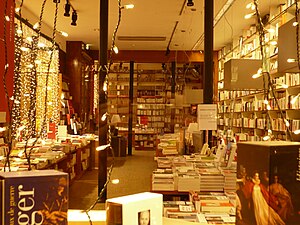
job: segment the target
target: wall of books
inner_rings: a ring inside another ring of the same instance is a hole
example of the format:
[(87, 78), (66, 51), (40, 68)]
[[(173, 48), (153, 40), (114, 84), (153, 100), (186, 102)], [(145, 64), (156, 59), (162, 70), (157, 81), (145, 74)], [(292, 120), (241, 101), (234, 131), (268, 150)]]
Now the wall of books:
[[(287, 42), (284, 37), (282, 29), (286, 26), (293, 27), (291, 22), (295, 15), (296, 1), (287, 1), (279, 5), (274, 5), (270, 6), (269, 19), (263, 25), (263, 36), (258, 26), (253, 25), (245, 29), (239, 37), (233, 38), (233, 42), (226, 46), (219, 52), (218, 95), (218, 128), (222, 130), (233, 130), (239, 140), (261, 140), (266, 139), (295, 140), (299, 140), (300, 119), (299, 114), (300, 70), (296, 68), (283, 70), (279, 67), (288, 63), (288, 57), (293, 58), (296, 47), (291, 51), (285, 54), (286, 60), (278, 60), (283, 57), (283, 52), (289, 45), (293, 46), (296, 42), (296, 37)], [(241, 62), (248, 60), (261, 60), (261, 66), (256, 68), (256, 72), (249, 74), (237, 74), (232, 66), (230, 72), (226, 73), (226, 65), (233, 59), (237, 59)], [(234, 84), (236, 78), (241, 79), (246, 79), (238, 86)], [(252, 88), (245, 88), (241, 86), (248, 83), (254, 84)], [(263, 41), (263, 52), (261, 52), (261, 38)], [(289, 32), (290, 36), (297, 31), (296, 30)]]

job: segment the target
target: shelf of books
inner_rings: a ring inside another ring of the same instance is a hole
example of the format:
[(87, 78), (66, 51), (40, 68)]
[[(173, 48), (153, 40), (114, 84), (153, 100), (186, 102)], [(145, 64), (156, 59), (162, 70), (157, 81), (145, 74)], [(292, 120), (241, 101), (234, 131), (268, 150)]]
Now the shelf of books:
[(147, 70), (139, 70), (138, 73), (137, 100), (137, 125), (135, 131), (135, 147), (137, 150), (142, 149), (156, 150), (156, 146), (157, 134), (165, 132), (165, 124), (166, 102), (165, 79), (165, 74), (163, 74), (161, 70), (156, 70), (151, 69)]
[[(9, 168), (6, 162), (6, 157), (0, 151), (0, 171), (8, 171), (8, 168), (12, 171), (22, 171), (30, 169), (33, 170), (38, 170), (53, 169), (62, 171), (68, 173), (70, 184), (73, 180), (82, 176), (84, 172), (91, 167), (91, 157), (93, 149), (91, 143), (94, 139), (93, 135), (79, 136), (72, 135), (74, 136), (69, 136), (67, 142), (65, 138), (57, 138), (58, 141), (48, 139), (42, 143), (39, 141), (35, 143), (35, 139), (30, 139), (27, 144), (25, 140), (18, 142), (15, 147), (11, 150)], [(30, 165), (28, 156), (25, 155), (24, 150), (26, 147), (28, 153), (30, 150)], [(3, 146), (3, 148), (8, 148), (8, 146)]]
[[(257, 30), (257, 26), (253, 25), (246, 29), (240, 37), (234, 39), (232, 43), (219, 51), (218, 70), (218, 129), (223, 130), (232, 130), (239, 140), (263, 140), (263, 138), (286, 140), (300, 140), (299, 135), (294, 135), (300, 130), (300, 109), (299, 104), (300, 82), (299, 68), (293, 69), (282, 69), (288, 60), (286, 59), (282, 63), (283, 52), (287, 45), (279, 44), (285, 41), (283, 29), (290, 24), (294, 16), (295, 8), (295, 1), (287, 1), (283, 4), (270, 6), (270, 16), (268, 20), (264, 25), (265, 32), (263, 37), (264, 41), (264, 58), (261, 54), (259, 30)], [(261, 60), (261, 68), (264, 67), (264, 73), (258, 71), (250, 75), (244, 74), (238, 74), (237, 70), (233, 72), (234, 66), (231, 65), (230, 72), (225, 68), (234, 60), (241, 62), (247, 60)], [(258, 82), (251, 88), (246, 88), (234, 86), (235, 79), (241, 79), (242, 75), (248, 79), (240, 83), (248, 83)], [(258, 77), (256, 81), (251, 77), (254, 74)], [(285, 54), (293, 55), (292, 51)], [(296, 42), (296, 39), (289, 42)]]
[[(129, 110), (130, 100), (129, 96), (130, 82), (129, 66), (127, 64), (123, 64), (122, 67), (117, 66), (113, 66), (113, 68), (108, 77), (108, 112), (112, 121), (114, 116), (117, 116), (117, 122), (110, 121), (117, 124), (114, 124), (123, 136), (128, 137)], [(137, 84), (136, 79), (136, 75), (134, 75), (133, 85), (133, 112), (132, 117), (133, 125), (131, 126), (135, 127), (137, 119), (136, 116), (136, 86)]]

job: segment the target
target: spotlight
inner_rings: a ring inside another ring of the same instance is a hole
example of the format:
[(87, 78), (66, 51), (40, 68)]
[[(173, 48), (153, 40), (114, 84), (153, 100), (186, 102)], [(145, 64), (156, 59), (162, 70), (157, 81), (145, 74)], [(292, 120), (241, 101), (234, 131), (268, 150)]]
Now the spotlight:
[(192, 7), (190, 6), (194, 6), (193, 0), (188, 0), (187, 2), (187, 6)]
[(70, 13), (71, 5), (70, 5), (68, 0), (67, 0), (65, 6), (65, 11), (64, 16), (66, 17), (70, 17)]
[(72, 26), (76, 26), (77, 25), (76, 21), (77, 23), (77, 19), (78, 17), (76, 11), (73, 11), (72, 16), (72, 20), (71, 24)]

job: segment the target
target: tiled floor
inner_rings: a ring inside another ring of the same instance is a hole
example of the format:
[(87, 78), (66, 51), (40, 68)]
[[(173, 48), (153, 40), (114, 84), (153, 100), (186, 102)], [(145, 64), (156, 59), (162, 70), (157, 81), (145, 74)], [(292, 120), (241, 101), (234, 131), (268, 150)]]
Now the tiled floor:
[[(151, 175), (152, 171), (156, 168), (156, 163), (154, 160), (154, 151), (133, 151), (132, 156), (121, 157), (115, 158), (115, 165), (113, 169), (111, 179), (119, 179), (119, 184), (112, 184), (111, 181), (108, 185), (107, 194), (107, 198), (115, 197), (137, 193), (141, 192), (150, 191), (151, 183)], [(98, 194), (98, 169), (94, 169), (86, 172), (80, 179), (74, 181), (74, 182), (70, 187), (69, 198), (70, 196), (69, 209), (80, 209), (85, 210), (89, 208), (96, 201)], [(97, 203), (93, 209), (104, 209), (104, 203)]]

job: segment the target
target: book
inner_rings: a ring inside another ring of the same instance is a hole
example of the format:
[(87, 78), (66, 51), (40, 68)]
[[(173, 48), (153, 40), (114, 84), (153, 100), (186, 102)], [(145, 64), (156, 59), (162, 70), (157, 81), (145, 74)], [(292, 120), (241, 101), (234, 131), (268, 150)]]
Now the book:
[(226, 202), (228, 203), (222, 202), (218, 203), (218, 202), (211, 203), (207, 203), (203, 202), (205, 203), (200, 203), (201, 211), (202, 212), (220, 212), (229, 213), (233, 213), (233, 211), (235, 211), (233, 204)]
[(0, 225), (39, 224), (48, 224), (67, 225), (68, 197), (69, 186), (68, 179), (68, 174), (66, 173), (54, 170), (36, 170), (32, 171), (0, 172), (0, 203), (2, 207), (0, 211)]

